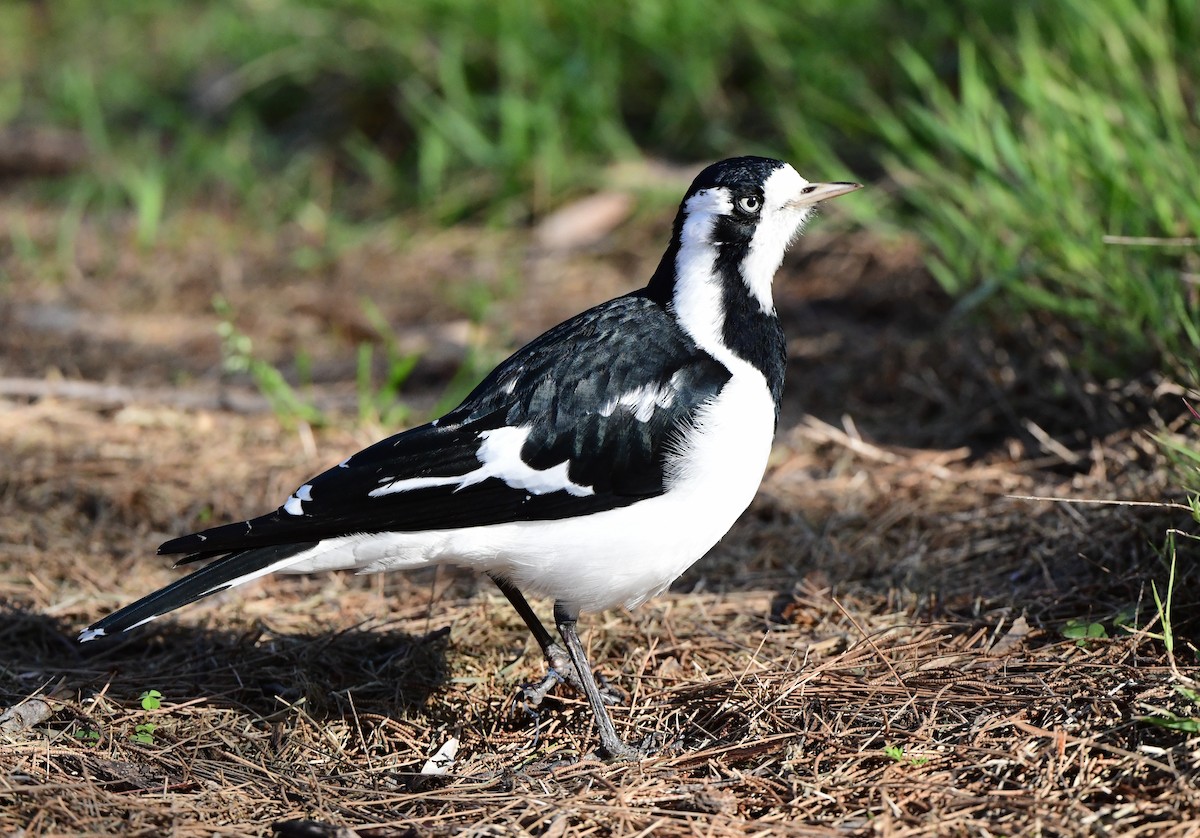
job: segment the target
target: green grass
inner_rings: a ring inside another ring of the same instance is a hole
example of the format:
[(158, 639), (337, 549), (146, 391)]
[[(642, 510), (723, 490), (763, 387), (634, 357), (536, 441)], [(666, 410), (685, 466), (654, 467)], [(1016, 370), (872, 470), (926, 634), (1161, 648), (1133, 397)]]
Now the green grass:
[(1184, 433), (1177, 435), (1159, 434), (1154, 436), (1161, 449), (1171, 461), (1179, 477), (1179, 481), (1189, 494), (1193, 517), (1200, 523), (1200, 414), (1192, 404), (1185, 400), (1185, 408), (1189, 411), (1191, 420)]
[(284, 377), (279, 368), (255, 354), (252, 339), (236, 327), (231, 306), (223, 297), (218, 296), (213, 299), (213, 309), (221, 319), (217, 326), (217, 333), (220, 338), (224, 372), (231, 375), (248, 375), (269, 403), (274, 414), (284, 423), (291, 426), (301, 422), (315, 427), (329, 424), (329, 418), (304, 394)]
[[(910, 230), (927, 244), (931, 271), (967, 312), (1045, 311), (1082, 338), (1082, 362), (1103, 374), (1132, 375), (1156, 365), (1198, 383), (1197, 247), (1177, 242), (1200, 234), (1198, 94), (1200, 6), (1186, 0), (983, 1), (962, 9), (932, 0), (818, 0), (800, 5), (779, 0), (632, 0), (601, 6), (577, 0), (531, 0), (523, 3), (363, 0), (211, 0), (186, 4), (65, 0), (55, 3), (0, 6), (0, 123), (51, 124), (80, 131), (92, 154), (83, 172), (41, 188), (64, 208), (56, 251), (66, 265), (82, 218), (123, 214), (135, 219), (137, 244), (152, 248), (172, 211), (199, 202), (243, 216), (266, 229), (289, 223), (325, 230), (328, 249), (302, 248), (295, 256), (301, 269), (328, 258), (361, 221), (401, 211), (434, 221), (523, 222), (602, 181), (607, 163), (648, 154), (688, 162), (751, 151), (787, 157), (813, 177), (894, 178), (899, 187), (840, 207), (870, 227)], [(10, 246), (34, 260), (28, 236), (15, 229)], [(1105, 236), (1156, 238), (1159, 246), (1115, 244)], [(402, 359), (385, 357), (391, 379), (401, 378)]]
[(1086, 338), (1087, 365), (1109, 373), (1127, 372), (1149, 354), (1178, 369), (1192, 368), (1200, 348), (1196, 291), (1182, 274), (1196, 258), (1196, 244), (1155, 246), (1115, 244), (1105, 237), (1189, 237), (1200, 233), (1200, 203), (1195, 200), (1195, 184), (1200, 182), (1200, 118), (1194, 105), (1200, 58), (1193, 47), (1200, 32), (1200, 6), (1163, 0), (1064, 1), (1018, 12), (1015, 37), (980, 34), (959, 40), (957, 78), (945, 81), (916, 49), (906, 45), (897, 56), (921, 94), (898, 107), (878, 105), (879, 125), (888, 145), (888, 169), (903, 186), (903, 197), (919, 214), (915, 225), (932, 247), (931, 268), (942, 285), (968, 308), (993, 300), (1005, 308), (1047, 310)]
[[(1200, 658), (1196, 646), (1175, 634), (1172, 612), (1176, 592), (1177, 572), (1177, 538), (1196, 541), (1200, 536), (1176, 530), (1169, 530), (1163, 552), (1168, 566), (1168, 575), (1165, 590), (1161, 592), (1156, 584), (1152, 582), (1152, 592), (1156, 609), (1156, 621), (1160, 630), (1156, 632), (1143, 630), (1147, 636), (1161, 641), (1166, 650), (1174, 681), (1173, 688), (1176, 693), (1191, 703), (1188, 709), (1194, 714), (1200, 706), (1200, 687), (1192, 671), (1186, 668), (1188, 674), (1177, 665), (1176, 648), (1181, 641), (1187, 646), (1189, 664), (1194, 665)], [(1200, 719), (1193, 715), (1181, 715), (1156, 707), (1154, 712), (1139, 719), (1143, 722), (1189, 734), (1200, 733)], [(1193, 501), (1193, 511), (1198, 512)]]
[(1012, 29), (1011, 3), (989, 0), (965, 12), (948, 11), (930, 0), (820, 0), (800, 6), (777, 0), (733, 4), (709, 0), (656, 0), (597, 5), (578, 0), (532, 0), (522, 3), (361, 0), (230, 0), (177, 4), (66, 0), (41, 8), (21, 3), (0, 8), (0, 44), (11, 50), (0, 62), (0, 121), (19, 119), (75, 127), (84, 133), (97, 163), (86, 175), (102, 182), (107, 201), (135, 205), (147, 237), (153, 233), (156, 182), (176, 203), (202, 197), (246, 207), (259, 219), (288, 219), (318, 191), (327, 161), (335, 161), (334, 203), (361, 214), (413, 207), (442, 222), (477, 214), (505, 221), (543, 211), (574, 190), (592, 187), (606, 162), (650, 152), (686, 162), (757, 150), (802, 161), (806, 170), (831, 178), (848, 174), (834, 150), (869, 168), (876, 158), (871, 118), (862, 105), (866, 89), (887, 96), (912, 87), (895, 69), (891, 48), (913, 42), (926, 54), (941, 54), (967, 19), (980, 19), (998, 31)]

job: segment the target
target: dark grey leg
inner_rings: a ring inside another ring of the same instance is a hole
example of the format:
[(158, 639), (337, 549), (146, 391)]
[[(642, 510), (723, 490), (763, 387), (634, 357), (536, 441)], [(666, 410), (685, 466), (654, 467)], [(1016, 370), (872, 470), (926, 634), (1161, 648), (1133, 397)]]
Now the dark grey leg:
[(554, 639), (543, 625), (523, 595), (510, 581), (489, 572), (490, 576), (529, 628), (540, 648), (549, 657), (548, 651), (549, 647), (556, 645)]
[(576, 630), (577, 614), (559, 602), (554, 606), (554, 616), (556, 624), (578, 676), (582, 683), (582, 691), (587, 698), (593, 712), (603, 751), (612, 759), (640, 759), (643, 755), (641, 751), (628, 745), (618, 736), (592, 672)]
[[(541, 680), (524, 686), (522, 690), (525, 701), (535, 708), (557, 684), (565, 681), (581, 694), (586, 695), (587, 689), (566, 649), (552, 637), (519, 590), (509, 581), (495, 575), (489, 574), (526, 624), (537, 642), (547, 662), (548, 672)], [(600, 691), (601, 700), (606, 704), (616, 705), (622, 702), (621, 697), (606, 685)]]

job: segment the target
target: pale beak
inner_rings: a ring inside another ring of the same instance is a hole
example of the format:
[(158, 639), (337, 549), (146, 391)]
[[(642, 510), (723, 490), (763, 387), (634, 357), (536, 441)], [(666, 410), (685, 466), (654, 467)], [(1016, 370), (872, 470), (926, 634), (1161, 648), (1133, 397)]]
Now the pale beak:
[(810, 183), (803, 187), (795, 198), (787, 202), (786, 206), (790, 208), (804, 208), (825, 200), (840, 196), (862, 188), (862, 184), (847, 182), (831, 182), (829, 183)]

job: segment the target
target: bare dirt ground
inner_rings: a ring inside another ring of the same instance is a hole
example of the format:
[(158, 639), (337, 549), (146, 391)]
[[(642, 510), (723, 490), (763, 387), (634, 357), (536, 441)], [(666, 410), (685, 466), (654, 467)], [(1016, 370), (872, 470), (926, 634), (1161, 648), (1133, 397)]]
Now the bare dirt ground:
[[(274, 824), (309, 819), (353, 831), (288, 823), (281, 834), (728, 835), (1188, 835), (1200, 832), (1200, 737), (1144, 722), (1146, 716), (1197, 712), (1178, 686), (1197, 673), (1188, 640), (1200, 627), (1195, 573), (1182, 545), (1173, 602), (1176, 671), (1162, 641), (1150, 583), (1165, 591), (1164, 532), (1191, 520), (1178, 508), (1023, 501), (1015, 496), (1179, 501), (1148, 432), (1182, 428), (1179, 392), (1156, 378), (1101, 383), (1079, 369), (1070, 336), (1021, 318), (1000, 334), (952, 317), (909, 244), (811, 233), (776, 285), (792, 353), (784, 420), (761, 496), (727, 538), (668, 593), (635, 612), (595, 615), (582, 626), (596, 667), (631, 698), (614, 718), (628, 739), (654, 738), (660, 751), (638, 765), (597, 762), (587, 706), (565, 687), (534, 716), (514, 700), (518, 685), (539, 675), (541, 662), (520, 621), (489, 582), (461, 573), (273, 578), (193, 606), (130, 635), (80, 648), (73, 639), (83, 625), (178, 575), (152, 551), (165, 537), (275, 507), (301, 480), (391, 430), (353, 421), (356, 343), (378, 338), (360, 300), (370, 297), (419, 361), (406, 393), (417, 412), (433, 406), (466, 356), (511, 346), (587, 305), (631, 288), (656, 262), (667, 216), (635, 218), (598, 247), (550, 253), (523, 234), (459, 229), (416, 238), (398, 221), (342, 247), (301, 228), (258, 234), (215, 212), (173, 219), (155, 249), (137, 248), (131, 229), (81, 227), (72, 265), (49, 274), (26, 248), (0, 247), (7, 283), (0, 319), (0, 681), (0, 763), (0, 830), (7, 834), (270, 835)], [(223, 376), (212, 296), (223, 294), (258, 353), (294, 375), (302, 355), (315, 400), (344, 418), (323, 429), (278, 421), (247, 380)], [(56, 214), (11, 197), (0, 205), (5, 230), (19, 218), (34, 249), (52, 253), (62, 236)], [(449, 775), (422, 776), (424, 762), (451, 738), (461, 743)], [(162, 706), (145, 710), (138, 697), (157, 689)]]

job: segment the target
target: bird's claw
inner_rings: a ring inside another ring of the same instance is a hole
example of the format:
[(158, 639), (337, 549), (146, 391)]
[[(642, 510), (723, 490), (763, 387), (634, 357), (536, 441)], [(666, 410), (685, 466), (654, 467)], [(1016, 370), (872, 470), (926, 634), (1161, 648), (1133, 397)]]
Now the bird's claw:
[(539, 681), (521, 685), (520, 690), (522, 702), (528, 712), (536, 714), (532, 708), (537, 708), (553, 688), (564, 680), (554, 668), (549, 668), (546, 674)]
[[(572, 661), (564, 648), (556, 643), (550, 646), (546, 653), (547, 673), (538, 681), (522, 685), (520, 689), (520, 696), (527, 713), (537, 715), (533, 708), (539, 707), (548, 694), (559, 684), (568, 683), (579, 695), (587, 695), (583, 683)], [(614, 706), (621, 705), (627, 700), (625, 695), (602, 675), (597, 674), (596, 679), (602, 701), (605, 705)]]

